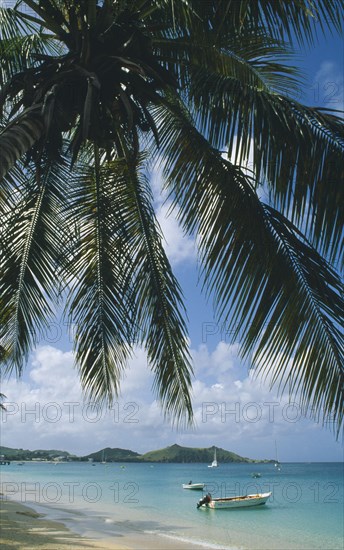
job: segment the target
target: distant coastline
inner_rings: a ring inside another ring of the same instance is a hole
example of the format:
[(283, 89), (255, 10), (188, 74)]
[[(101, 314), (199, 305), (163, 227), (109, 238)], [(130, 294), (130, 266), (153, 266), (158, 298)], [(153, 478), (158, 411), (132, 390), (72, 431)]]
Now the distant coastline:
[[(56, 462), (67, 461), (111, 462), (160, 463), (212, 463), (215, 446), (204, 448), (185, 447), (175, 444), (174, 445), (140, 454), (134, 451), (126, 449), (108, 447), (84, 456), (73, 455), (66, 451), (56, 450), (32, 450), (16, 449), (0, 446), (0, 462), (15, 461), (52, 461)], [(257, 464), (275, 462), (271, 459), (256, 459), (244, 457), (216, 446), (217, 454), (217, 459), (220, 464), (231, 463), (246, 463)]]

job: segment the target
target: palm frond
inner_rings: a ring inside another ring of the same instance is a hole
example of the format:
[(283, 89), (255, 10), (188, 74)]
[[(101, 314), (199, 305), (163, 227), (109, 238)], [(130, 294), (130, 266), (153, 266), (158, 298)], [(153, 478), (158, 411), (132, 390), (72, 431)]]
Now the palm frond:
[(39, 24), (40, 23), (54, 35), (63, 38), (64, 34), (62, 26), (65, 21), (62, 15), (61, 8), (59, 9), (55, 7), (54, 3), (49, 0), (44, 0), (44, 2), (37, 2), (34, 0), (24, 0), (19, 2), (18, 7), (22, 9), (22, 11), (17, 10), (17, 13), (29, 23), (32, 21)]
[(24, 36), (36, 29), (36, 27), (23, 19), (23, 17), (19, 14), (17, 10), (17, 6), (13, 7), (8, 7), (0, 6), (0, 41), (9, 41), (13, 40), (17, 42), (18, 36)]
[(197, 85), (197, 80), (205, 77), (210, 80), (213, 74), (215, 79), (220, 75), (237, 80), (244, 86), (248, 86), (258, 90), (267, 90), (291, 95), (299, 92), (301, 76), (297, 68), (290, 63), (292, 50), (289, 45), (272, 39), (262, 32), (249, 30), (242, 33), (233, 33), (225, 39), (220, 40), (211, 32), (205, 33), (202, 29), (195, 35), (191, 35), (185, 31), (172, 40), (166, 32), (162, 31), (161, 36), (156, 36), (154, 43), (158, 56), (169, 71), (173, 71), (178, 75), (178, 79), (184, 92)]
[(52, 307), (56, 297), (56, 259), (60, 244), (58, 236), (55, 230), (59, 223), (59, 198), (58, 183), (62, 177), (61, 169), (46, 162), (39, 172), (39, 176), (34, 175), (30, 167), (26, 168), (25, 176), (19, 180), (15, 176), (9, 183), (7, 194), (12, 186), (12, 195), (10, 199), (1, 202), (0, 209), (4, 223), (2, 230), (1, 281), (1, 339), (5, 354), (5, 361), (9, 371), (15, 368), (20, 373), (30, 351), (43, 336), (53, 313)]
[(131, 280), (131, 292), (133, 304), (133, 321), (135, 340), (144, 345), (147, 350), (149, 363), (155, 375), (154, 388), (162, 403), (165, 413), (180, 424), (183, 420), (187, 424), (192, 423), (192, 410), (190, 392), (192, 369), (188, 350), (180, 287), (173, 274), (162, 244), (162, 240), (153, 209), (149, 184), (142, 172), (140, 165), (136, 166), (134, 162), (118, 161), (117, 168), (122, 176), (116, 180), (122, 184), (117, 189), (117, 195), (121, 197), (121, 206), (120, 210), (127, 235), (128, 253), (133, 260)]
[[(261, 299), (268, 302), (269, 296), (275, 296), (275, 302), (269, 313), (269, 322), (261, 317), (263, 308), (256, 311), (252, 323), (259, 327), (262, 335), (256, 351), (255, 358), (260, 370), (271, 375), (271, 364), (277, 362), (280, 366), (271, 376), (272, 382), (284, 387), (299, 397), (301, 406), (315, 418), (319, 416), (319, 410), (324, 411), (324, 417), (331, 415), (337, 423), (337, 436), (343, 421), (344, 355), (344, 337), (341, 329), (344, 319), (343, 285), (335, 272), (304, 239), (303, 235), (284, 217), (277, 211), (265, 205), (264, 209), (273, 235), (280, 253), (280, 266), (278, 271), (271, 273), (270, 278), (274, 285), (267, 284)], [(284, 270), (283, 290), (275, 285)], [(272, 357), (267, 357), (265, 351), (267, 347), (273, 350)], [(289, 286), (285, 273), (289, 266)], [(293, 307), (294, 303), (298, 303), (298, 311)]]
[(23, 71), (27, 70), (38, 62), (37, 60), (47, 55), (58, 55), (62, 53), (63, 47), (52, 37), (43, 32), (40, 30), (34, 33), (16, 37), (9, 40), (0, 39), (0, 53), (1, 57), (0, 76), (0, 85), (5, 86), (13, 76), (19, 74), (24, 79)]
[(287, 39), (291, 41), (296, 41), (301, 45), (313, 43), (317, 36), (317, 25), (320, 25), (321, 32), (325, 33), (334, 29), (339, 33), (342, 29), (344, 4), (342, 0), (325, 0), (318, 2), (311, 0), (299, 0), (295, 2), (288, 2), (272, 0), (258, 0), (254, 2), (247, 0), (240, 1), (234, 0), (225, 0), (220, 2), (216, 0), (209, 0), (205, 2), (198, 2), (198, 0), (193, 0), (187, 3), (194, 8), (205, 26), (214, 30), (219, 34), (228, 30), (229, 27), (240, 30), (248, 26), (252, 28), (264, 28), (267, 34), (278, 39)]
[(334, 262), (343, 251), (340, 244), (344, 215), (343, 207), (344, 203), (343, 186), (339, 184), (343, 172), (344, 124), (341, 119), (315, 108), (306, 107), (287, 97), (245, 85), (231, 76), (219, 75), (200, 69), (190, 89), (199, 128), (205, 131), (214, 147), (222, 149), (225, 143), (229, 158), (242, 165), (250, 159), (252, 171), (258, 184), (264, 182), (271, 202), (296, 223), (322, 252), (327, 255)]
[(42, 117), (40, 113), (40, 106), (35, 106), (24, 111), (5, 128), (0, 132), (0, 179), (2, 179), (17, 161), (31, 149), (33, 145), (40, 141), (44, 133), (44, 126)]
[(215, 31), (206, 32), (200, 28), (201, 41), (180, 31), (178, 38), (171, 40), (168, 34), (155, 43), (163, 63), (175, 70), (182, 85), (181, 96), (190, 107), (195, 123), (215, 148), (227, 148), (229, 158), (242, 165), (250, 161), (250, 167), (258, 185), (263, 181), (270, 201), (303, 230), (315, 246), (333, 262), (342, 259), (341, 235), (344, 220), (343, 203), (343, 186), (337, 183), (341, 181), (343, 171), (344, 125), (343, 120), (319, 109), (304, 106), (292, 98), (296, 94), (298, 76), (292, 67), (272, 60), (288, 51), (287, 46), (260, 33), (252, 40), (242, 38), (252, 36), (252, 29), (234, 33), (225, 39), (221, 37), (216, 42)]
[(132, 316), (129, 304), (129, 283), (128, 276), (132, 261), (126, 250), (126, 245), (121, 227), (121, 214), (119, 208), (116, 179), (110, 170), (95, 163), (89, 165), (80, 161), (74, 168), (69, 188), (69, 195), (65, 210), (65, 227), (78, 227), (79, 233), (75, 240), (72, 254), (65, 258), (62, 268), (69, 282), (68, 296), (65, 309), (70, 324), (75, 325), (75, 357), (82, 384), (87, 394), (99, 402), (104, 401), (110, 404), (114, 395), (118, 394), (122, 374), (130, 354), (132, 327)]
[(218, 319), (228, 324), (234, 339), (240, 338), (242, 355), (246, 356), (256, 350), (255, 359), (258, 366), (269, 374), (276, 373), (273, 382), (287, 375), (290, 388), (298, 392), (305, 408), (315, 406), (325, 414), (334, 412), (338, 428), (342, 425), (344, 396), (343, 375), (343, 341), (339, 326), (343, 311), (342, 285), (338, 276), (301, 236), (297, 229), (280, 214), (260, 202), (252, 185), (239, 168), (224, 160), (195, 129), (187, 115), (175, 106), (170, 117), (159, 112), (161, 143), (164, 149), (169, 185), (181, 221), (186, 232), (198, 234), (203, 277), (208, 293), (213, 295)]
[(1, 59), (0, 74), (0, 85), (4, 86), (13, 75), (26, 69), (36, 62), (36, 56), (50, 53), (52, 55), (57, 54), (61, 46), (57, 42), (51, 34), (47, 33), (41, 21), (33, 21), (27, 11), (21, 12), (19, 8), (21, 3), (18, 1), (14, 7), (0, 7), (0, 55)]

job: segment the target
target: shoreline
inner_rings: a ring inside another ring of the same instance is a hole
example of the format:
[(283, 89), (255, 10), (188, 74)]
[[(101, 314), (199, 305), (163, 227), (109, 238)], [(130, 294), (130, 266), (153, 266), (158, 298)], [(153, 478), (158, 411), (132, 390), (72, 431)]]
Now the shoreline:
[(91, 549), (108, 550), (111, 548), (118, 550), (128, 550), (129, 546), (112, 544), (111, 541), (100, 541), (83, 537), (73, 532), (62, 523), (49, 519), (44, 515), (36, 512), (33, 508), (13, 500), (2, 497), (0, 501), (0, 512), (1, 532), (0, 541), (2, 550), (12, 550), (19, 548), (22, 550), (33, 550), (39, 548), (43, 548), (47, 550), (70, 550)]
[[(183, 550), (199, 548), (198, 543), (156, 534), (130, 531), (130, 519), (126, 528), (127, 533), (120, 529), (110, 538), (100, 538), (96, 536), (83, 535), (74, 530), (69, 519), (66, 523), (49, 518), (49, 513), (36, 512), (34, 503), (24, 504), (18, 501), (10, 499), (5, 495), (0, 495), (0, 542), (1, 550), (36, 550), (40, 548), (47, 550), (166, 550)], [(203, 550), (214, 548), (213, 546), (202, 545)]]

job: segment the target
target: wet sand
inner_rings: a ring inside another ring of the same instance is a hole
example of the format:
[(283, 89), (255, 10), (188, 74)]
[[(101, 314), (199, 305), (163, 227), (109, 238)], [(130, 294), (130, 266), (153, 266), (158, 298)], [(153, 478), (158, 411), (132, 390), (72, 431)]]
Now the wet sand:
[(69, 530), (64, 524), (48, 519), (42, 514), (37, 513), (34, 509), (15, 501), (0, 497), (0, 544), (1, 550), (92, 550), (177, 550), (196, 549), (195, 545), (165, 537), (156, 536), (152, 534), (130, 533), (124, 535), (120, 532), (113, 538), (117, 540), (84, 537)]

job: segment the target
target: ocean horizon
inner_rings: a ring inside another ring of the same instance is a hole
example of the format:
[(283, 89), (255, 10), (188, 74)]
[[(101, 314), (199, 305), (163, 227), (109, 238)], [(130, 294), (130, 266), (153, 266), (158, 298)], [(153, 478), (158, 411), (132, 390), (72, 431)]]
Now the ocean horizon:
[[(25, 462), (22, 466), (15, 462), (0, 468), (2, 498), (10, 498), (32, 507), (50, 518), (63, 523), (72, 530), (84, 536), (112, 539), (118, 544), (121, 537), (132, 532), (160, 536), (163, 549), (164, 537), (184, 542), (186, 549), (192, 545), (205, 548), (236, 550), (309, 550), (314, 549), (343, 550), (344, 523), (343, 518), (343, 463), (282, 463), (280, 471), (271, 464), (220, 464), (218, 468), (210, 468), (204, 463), (124, 463), (62, 462), (58, 463), (38, 462)], [(271, 497), (265, 505), (244, 509), (222, 510), (197, 509), (197, 502), (206, 492), (215, 497), (232, 496), (272, 491)], [(182, 488), (182, 483), (205, 483), (204, 491), (190, 491)], [(251, 478), (254, 472), (259, 472), (260, 478)]]

